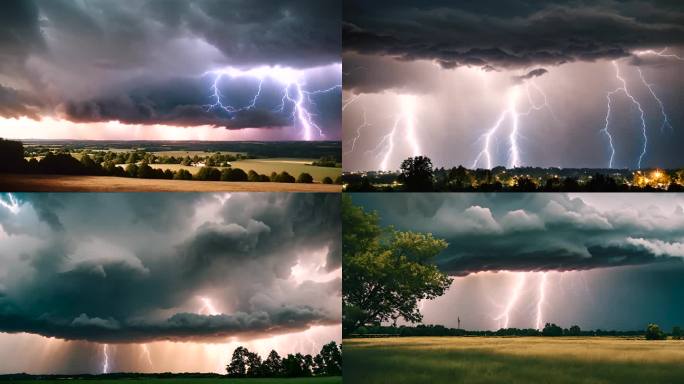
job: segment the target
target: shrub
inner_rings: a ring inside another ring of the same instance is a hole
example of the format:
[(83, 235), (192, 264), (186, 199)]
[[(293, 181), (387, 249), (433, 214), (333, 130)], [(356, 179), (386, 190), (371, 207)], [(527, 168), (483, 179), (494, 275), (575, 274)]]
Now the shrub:
[(192, 180), (192, 175), (188, 170), (184, 169), (181, 169), (174, 173), (173, 179), (178, 180)]
[(242, 181), (248, 181), (248, 175), (242, 169), (236, 168), (230, 168), (222, 170), (220, 180), (223, 181), (231, 181), (235, 182)]
[(222, 175), (220, 170), (212, 167), (202, 167), (195, 176), (195, 179), (205, 181), (217, 181), (221, 180)]
[(646, 340), (663, 340), (667, 337), (666, 336), (662, 331), (658, 325), (653, 323), (650, 323), (647, 327), (645, 335)]
[(333, 184), (333, 182), (332, 178), (326, 176), (322, 181), (323, 184)]
[(272, 179), (272, 181), (283, 183), (295, 183), (295, 178), (288, 173), (284, 171), (283, 171), (275, 177), (275, 180)]
[(306, 173), (301, 173), (297, 179), (297, 183), (313, 183), (313, 178), (310, 174)]

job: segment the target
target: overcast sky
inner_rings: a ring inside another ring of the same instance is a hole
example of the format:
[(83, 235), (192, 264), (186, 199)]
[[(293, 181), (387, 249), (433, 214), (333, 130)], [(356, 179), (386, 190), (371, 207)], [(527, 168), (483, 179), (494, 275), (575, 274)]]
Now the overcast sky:
[[(681, 108), (684, 83), (684, 3), (675, 0), (589, 1), (496, 1), (456, 2), (439, 0), (367, 1), (345, 1), (343, 15), (344, 112), (343, 123), (346, 170), (397, 169), (402, 159), (416, 154), (427, 155), (436, 165), (477, 167), (522, 165), (573, 167), (674, 167), (684, 166), (678, 144), (684, 140), (684, 116)], [(608, 109), (607, 93), (623, 87), (618, 71), (634, 101), (623, 91), (612, 93), (608, 132), (603, 131)], [(499, 128), (486, 135), (501, 120)]]
[[(111, 346), (110, 371), (220, 371), (233, 348), (241, 343), (264, 354), (275, 348), (282, 352), (316, 353), (325, 342), (339, 339), (340, 305), (339, 195), (329, 194), (236, 194), (228, 195), (162, 193), (158, 194), (54, 194), (2, 195), (0, 217), (0, 372), (101, 372), (104, 344)], [(56, 357), (47, 356), (44, 360), (28, 357), (33, 353), (53, 350)], [(146, 343), (157, 349), (151, 354), (152, 364), (140, 351)], [(206, 346), (210, 351), (193, 357), (188, 352)], [(16, 344), (27, 347), (16, 351)]]
[(392, 225), (401, 230), (428, 232), (446, 240), (450, 246), (434, 260), (442, 270), (455, 277), (452, 288), (441, 298), (424, 304), (425, 322), (455, 326), (460, 315), (466, 329), (497, 329), (502, 326), (500, 316), (518, 289), (518, 297), (511, 307), (510, 326), (534, 328), (543, 274), (547, 273), (542, 307), (544, 321), (552, 321), (566, 327), (576, 323), (584, 328), (619, 329), (641, 329), (649, 322), (655, 322), (667, 328), (684, 324), (684, 310), (680, 304), (684, 298), (684, 287), (680, 278), (684, 272), (684, 197), (678, 195), (580, 194), (409, 194), (378, 196), (371, 194), (353, 194), (353, 201), (367, 209), (378, 211), (383, 225)]
[[(14, 137), (55, 138), (166, 138), (163, 132), (147, 128), (156, 124), (166, 126), (173, 133), (184, 138), (227, 139), (231, 138), (306, 139), (302, 122), (292, 118), (294, 101), (287, 101), (282, 112), (279, 105), (284, 95), (284, 84), (290, 83), (290, 98), (298, 100), (297, 84), (305, 92), (335, 88), (328, 92), (312, 94), (302, 104), (320, 130), (312, 133), (310, 139), (339, 139), (341, 83), (340, 34), (341, 2), (337, 0), (314, 1), (270, 0), (257, 2), (241, 0), (134, 0), (124, 2), (105, 0), (6, 0), (0, 6), (0, 135)], [(209, 72), (229, 68), (244, 71), (238, 76), (224, 76), (217, 84), (216, 92), (211, 88), (218, 75)], [(220, 94), (223, 106), (233, 106), (238, 112), (210, 106), (216, 102), (215, 94)], [(262, 68), (255, 78), (248, 71)], [(247, 108), (258, 94), (254, 108)], [(116, 120), (120, 125), (105, 125)], [(191, 128), (180, 132), (176, 127)], [(260, 76), (265, 80), (260, 88)]]

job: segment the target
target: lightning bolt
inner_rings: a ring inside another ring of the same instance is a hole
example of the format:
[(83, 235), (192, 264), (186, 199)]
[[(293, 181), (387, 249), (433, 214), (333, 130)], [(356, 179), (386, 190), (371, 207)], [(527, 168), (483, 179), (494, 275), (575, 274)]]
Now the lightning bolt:
[(141, 344), (142, 352), (142, 354), (146, 357), (147, 361), (151, 368), (152, 365), (153, 367), (153, 363), (152, 361), (150, 352), (147, 344)]
[(218, 315), (221, 313), (214, 306), (210, 298), (204, 297), (199, 297), (200, 300), (203, 304), (202, 308), (200, 308), (200, 314), (205, 313), (209, 314), (210, 315)]
[(604, 128), (600, 130), (607, 136), (609, 143), (611, 154), (609, 160), (608, 168), (613, 168), (613, 163), (616, 150), (613, 143), (613, 139), (612, 135), (609, 130), (609, 120), (611, 112), (611, 96), (620, 91), (620, 89), (618, 89), (608, 92), (606, 96), (607, 100), (607, 111), (605, 119), (605, 123)]
[(663, 120), (661, 127), (661, 133), (665, 127), (673, 128), (669, 121), (668, 117), (665, 111), (664, 106), (662, 102), (655, 92), (653, 88), (653, 84), (648, 83), (645, 79), (642, 72), (640, 67), (637, 66), (637, 70), (642, 81), (658, 104), (660, 108), (661, 113)]
[(342, 111), (345, 111), (348, 106), (349, 106), (359, 99), (362, 95), (363, 94), (359, 94), (352, 96), (342, 102)]
[(539, 287), (537, 306), (536, 325), (536, 329), (542, 330), (543, 326), (543, 307), (546, 293), (547, 273), (542, 271)]
[(109, 345), (105, 344), (103, 346), (103, 363), (102, 370), (103, 374), (107, 374), (109, 371), (109, 363), (108, 346)]
[(12, 214), (17, 215), (19, 212), (20, 207), (18, 202), (14, 196), (10, 193), (6, 193), (7, 199), (7, 201), (3, 200), (5, 199), (0, 198), (0, 205), (4, 207), (9, 210)]
[(636, 55), (653, 55), (666, 58), (672, 58), (677, 60), (684, 61), (684, 58), (674, 54), (665, 53), (665, 51), (669, 48), (667, 47), (666, 47), (659, 51), (656, 51), (651, 49), (647, 50), (641, 50), (633, 51), (632, 53)]
[[(315, 132), (320, 139), (326, 136), (314, 119), (316, 115), (311, 110), (315, 104), (311, 97), (339, 90), (343, 87), (339, 84), (326, 89), (316, 90), (306, 90), (306, 78), (305, 71), (282, 67), (262, 66), (245, 70), (229, 67), (206, 72), (204, 76), (213, 76), (213, 81), (209, 91), (214, 102), (206, 106), (208, 110), (215, 109), (223, 109), (231, 118), (235, 118), (238, 113), (256, 108), (262, 93), (264, 82), (268, 80), (279, 85), (282, 93), (281, 104), (275, 107), (274, 112), (286, 113), (289, 109), (294, 128), (301, 128), (303, 140), (311, 141)], [(257, 85), (254, 95), (249, 104), (242, 106), (233, 106), (224, 101), (225, 97), (220, 90), (221, 81), (226, 78), (233, 79), (246, 78), (255, 80)]]
[(394, 123), (390, 132), (384, 135), (376, 147), (365, 153), (374, 153), (378, 156), (383, 156), (380, 165), (380, 170), (385, 171), (389, 170), (388, 164), (391, 156), (394, 150), (395, 136), (399, 128), (400, 123), (404, 123), (406, 135), (406, 139), (411, 145), (412, 156), (417, 156), (421, 154), (421, 150), (416, 136), (415, 127), (415, 96), (403, 95), (400, 98), (400, 112), (395, 116)]
[(606, 124), (601, 131), (602, 131), (608, 135), (611, 147), (612, 154), (609, 163), (609, 167), (612, 168), (612, 164), (614, 152), (614, 148), (612, 144), (612, 137), (608, 131), (608, 124), (610, 113), (610, 97), (614, 94), (620, 92), (624, 93), (632, 102), (636, 106), (640, 113), (643, 142), (642, 149), (637, 162), (637, 167), (640, 169), (644, 157), (647, 151), (648, 139), (645, 118), (645, 113), (640, 103), (633, 97), (628, 88), (625, 80), (621, 75), (619, 66), (617, 61), (613, 60), (612, 63), (615, 68), (616, 72), (615, 76), (622, 85), (622, 86), (612, 91), (608, 92), (608, 112), (606, 116)]
[(370, 125), (367, 120), (367, 116), (365, 108), (363, 110), (363, 120), (362, 124), (358, 126), (356, 130), (356, 134), (353, 138), (352, 140), (352, 144), (350, 150), (347, 151), (343, 154), (349, 154), (353, 152), (354, 152), (356, 144), (361, 135), (361, 131), (365, 128), (369, 127)]
[[(507, 96), (507, 106), (501, 113), (493, 126), (482, 135), (479, 140), (483, 141), (483, 145), (482, 149), (474, 159), (472, 168), (477, 168), (478, 164), (484, 159), (487, 168), (491, 169), (493, 165), (493, 158), (491, 152), (491, 143), (493, 138), (498, 132), (504, 121), (509, 120), (511, 129), (508, 136), (509, 146), (509, 154), (508, 167), (513, 168), (521, 165), (520, 150), (518, 140), (520, 133), (520, 117), (529, 115), (534, 111), (538, 111), (543, 109), (547, 109), (553, 118), (557, 121), (555, 114), (551, 108), (546, 93), (535, 83), (530, 81), (524, 83), (529, 107), (526, 111), (518, 111), (518, 107), (520, 95), (520, 85), (516, 85), (509, 90)], [(530, 91), (530, 85), (543, 99), (543, 103), (537, 104), (534, 100)]]
[(519, 299), (522, 290), (525, 285), (527, 277), (527, 273), (523, 272), (517, 272), (516, 275), (516, 283), (506, 305), (504, 311), (494, 319), (501, 322), (503, 326), (499, 326), (499, 328), (509, 328), (510, 318), (511, 312)]

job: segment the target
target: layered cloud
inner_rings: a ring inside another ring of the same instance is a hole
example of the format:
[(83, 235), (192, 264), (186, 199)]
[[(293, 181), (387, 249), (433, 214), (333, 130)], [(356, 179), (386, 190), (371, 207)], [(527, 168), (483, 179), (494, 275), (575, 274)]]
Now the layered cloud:
[(621, 206), (605, 208), (590, 195), (571, 196), (558, 194), (489, 195), (485, 194), (447, 195), (403, 194), (379, 199), (371, 195), (356, 195), (354, 200), (368, 209), (378, 211), (384, 224), (393, 225), (398, 229), (432, 233), (436, 236), (447, 240), (450, 246), (437, 257), (436, 262), (444, 270), (453, 275), (465, 275), (476, 272), (505, 270), (514, 271), (566, 271), (667, 262), (684, 263), (684, 200), (679, 196), (673, 195), (641, 203), (636, 200), (644, 198), (636, 195), (615, 195), (610, 197), (619, 202)]
[[(137, 0), (124, 3), (101, 0), (82, 2), (70, 0), (7, 0), (0, 8), (0, 117), (36, 116), (35, 108), (41, 107), (41, 115), (56, 116), (78, 122), (119, 121), (132, 124), (163, 124), (181, 126), (209, 125), (238, 129), (246, 127), (278, 127), (291, 124), (286, 114), (275, 113), (272, 106), (253, 109), (230, 116), (218, 109), (210, 110), (212, 77), (202, 76), (205, 72), (224, 67), (246, 68), (281, 66), (313, 74), (305, 80), (312, 86), (339, 84), (340, 38), (341, 3), (335, 0), (325, 2), (281, 0), (255, 1), (235, 0), (222, 1), (212, 0)], [(339, 126), (331, 123), (339, 102), (339, 93), (335, 95), (316, 95), (327, 135), (338, 136)], [(221, 83), (221, 93), (235, 103), (250, 102), (258, 83)], [(265, 91), (275, 91), (273, 85), (265, 84)], [(312, 68), (330, 68), (322, 74)]]
[[(315, 325), (340, 324), (339, 197), (335, 195), (279, 194), (234, 194), (228, 198), (203, 194), (102, 194), (68, 195), (31, 194), (17, 196), (21, 206), (16, 214), (0, 206), (0, 259), (0, 332), (26, 332), (66, 339), (117, 343), (159, 340), (223, 340), (230, 335), (246, 339), (303, 330)], [(293, 273), (296, 268), (306, 268), (311, 274), (303, 279)]]

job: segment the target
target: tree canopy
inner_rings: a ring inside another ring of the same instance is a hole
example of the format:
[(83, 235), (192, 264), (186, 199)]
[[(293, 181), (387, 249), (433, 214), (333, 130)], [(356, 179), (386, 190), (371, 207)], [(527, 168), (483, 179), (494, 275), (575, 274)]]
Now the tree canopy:
[(401, 318), (410, 322), (418, 322), (423, 319), (418, 307), (419, 300), (430, 299), (443, 295), (453, 280), (438, 269), (431, 260), (449, 245), (444, 240), (434, 238), (432, 234), (397, 231), (391, 227), (383, 228), (378, 224), (379, 219), (376, 213), (367, 213), (360, 207), (354, 205), (349, 196), (345, 195), (342, 199), (343, 251), (343, 328), (346, 335), (362, 325), (380, 323)]

